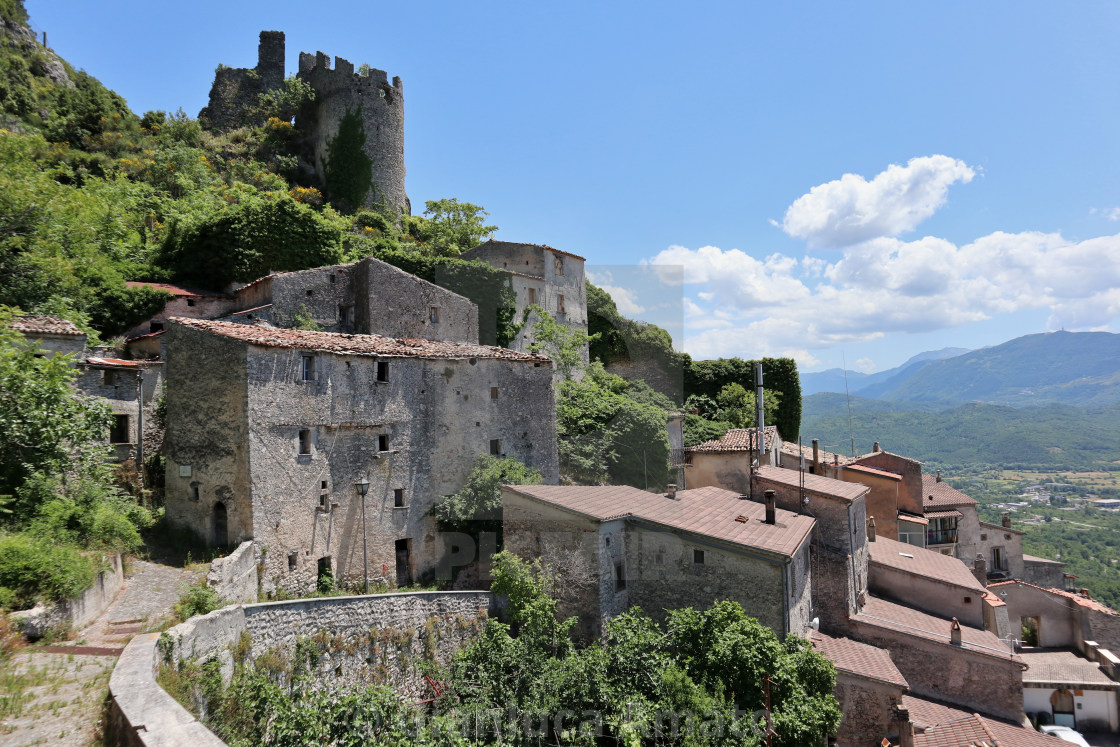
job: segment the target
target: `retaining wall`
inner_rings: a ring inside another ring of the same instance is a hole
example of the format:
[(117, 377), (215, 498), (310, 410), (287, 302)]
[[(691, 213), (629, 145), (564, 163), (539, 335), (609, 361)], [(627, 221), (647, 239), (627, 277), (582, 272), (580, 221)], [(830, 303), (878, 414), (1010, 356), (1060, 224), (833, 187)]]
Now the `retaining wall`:
[(190, 619), (162, 634), (137, 636), (124, 651), (110, 679), (111, 710), (110, 743), (121, 745), (188, 745), (202, 747), (224, 744), (155, 683), (158, 667), (188, 661), (219, 660), (224, 679), (232, 677), (234, 649), (248, 636), (247, 656), (250, 661), (266, 656), (271, 665), (290, 663), (300, 641), (317, 653), (310, 680), (325, 688), (384, 683), (406, 698), (431, 697), (428, 683), (413, 664), (426, 659), (445, 664), (458, 649), (474, 639), (492, 610), (494, 600), (490, 592), (461, 592), (428, 592), (323, 598), (232, 606)]
[(116, 597), (124, 582), (123, 566), (120, 555), (115, 554), (108, 559), (111, 567), (98, 573), (92, 585), (77, 597), (50, 605), (38, 605), (30, 610), (13, 613), (11, 617), (16, 620), (22, 632), (30, 638), (39, 638), (50, 631), (71, 629), (78, 630), (86, 626), (104, 612)]

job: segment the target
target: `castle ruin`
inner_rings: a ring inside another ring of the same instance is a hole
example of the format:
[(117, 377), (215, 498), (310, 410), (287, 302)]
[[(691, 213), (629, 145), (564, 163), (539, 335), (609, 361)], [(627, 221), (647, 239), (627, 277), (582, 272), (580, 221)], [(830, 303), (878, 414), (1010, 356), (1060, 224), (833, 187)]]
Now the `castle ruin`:
[[(312, 54), (300, 52), (297, 78), (311, 87), (315, 100), (301, 108), (294, 122), (303, 135), (303, 165), (314, 174), (330, 201), (349, 208), (382, 206), (394, 214), (411, 213), (405, 189), (403, 89), (400, 77), (393, 77), (391, 84), (385, 71), (363, 66), (356, 72), (353, 63), (336, 56), (332, 70), (330, 57), (322, 52)], [(280, 31), (261, 31), (256, 68), (217, 68), (208, 106), (200, 111), (199, 119), (207, 129), (222, 131), (242, 126), (263, 124), (260, 95), (284, 87), (285, 35)]]

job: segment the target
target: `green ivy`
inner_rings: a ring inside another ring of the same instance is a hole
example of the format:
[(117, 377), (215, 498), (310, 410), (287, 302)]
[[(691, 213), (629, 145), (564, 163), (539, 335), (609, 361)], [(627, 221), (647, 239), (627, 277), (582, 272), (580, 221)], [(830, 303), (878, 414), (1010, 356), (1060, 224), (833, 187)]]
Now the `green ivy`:
[(336, 136), (328, 142), (325, 168), (325, 182), (328, 193), (333, 202), (342, 209), (352, 212), (364, 204), (366, 196), (372, 188), (372, 160), (365, 154), (363, 147), (367, 139), (360, 110), (348, 110), (340, 120)]

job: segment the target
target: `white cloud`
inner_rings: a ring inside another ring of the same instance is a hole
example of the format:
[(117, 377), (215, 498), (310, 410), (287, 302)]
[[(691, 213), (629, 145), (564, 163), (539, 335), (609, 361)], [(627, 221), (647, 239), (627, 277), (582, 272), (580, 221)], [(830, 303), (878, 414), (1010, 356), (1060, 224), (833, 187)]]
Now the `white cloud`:
[(869, 181), (857, 174), (845, 174), (839, 179), (816, 186), (793, 202), (786, 212), (780, 227), (791, 236), (808, 240), (810, 246), (843, 247), (883, 236), (895, 236), (913, 229), (945, 203), (949, 186), (957, 182), (968, 183), (976, 172), (964, 162), (943, 155), (912, 158), (905, 166), (893, 164)]
[(856, 360), (854, 364), (855, 370), (865, 373), (870, 373), (875, 371), (875, 364), (872, 359), (864, 357)]
[(935, 331), (986, 319), (996, 314), (1048, 307), (1051, 329), (1099, 329), (1120, 317), (1120, 234), (1073, 242), (1055, 233), (1026, 232), (1018, 233), (995, 232), (960, 246), (941, 238), (927, 237), (909, 242), (894, 238), (878, 238), (847, 248), (836, 262), (802, 261), (778, 253), (759, 260), (739, 251), (708, 246), (695, 250), (673, 245), (650, 260), (655, 270), (662, 262), (685, 266), (685, 283), (703, 287), (685, 301), (685, 350), (698, 357), (777, 355), (792, 349), (806, 361), (813, 349), (869, 341), (888, 334)]
[(645, 311), (645, 307), (638, 304), (635, 292), (625, 288), (603, 284), (598, 284), (599, 288), (607, 292), (615, 302), (619, 312), (624, 316), (628, 317), (632, 317)]
[(1116, 207), (1108, 208), (1090, 208), (1090, 215), (1101, 215), (1110, 221), (1116, 221), (1120, 220), (1120, 206)]

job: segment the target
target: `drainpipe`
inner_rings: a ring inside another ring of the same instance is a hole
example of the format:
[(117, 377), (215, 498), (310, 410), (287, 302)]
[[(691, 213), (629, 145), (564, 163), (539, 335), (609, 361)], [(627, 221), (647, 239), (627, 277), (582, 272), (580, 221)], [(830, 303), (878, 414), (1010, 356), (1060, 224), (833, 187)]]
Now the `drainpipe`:
[(138, 366), (138, 393), (137, 442), (136, 453), (137, 469), (139, 477), (141, 493), (144, 487), (144, 397), (143, 393), (144, 389), (143, 368)]

